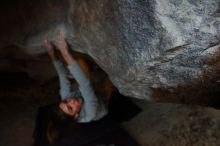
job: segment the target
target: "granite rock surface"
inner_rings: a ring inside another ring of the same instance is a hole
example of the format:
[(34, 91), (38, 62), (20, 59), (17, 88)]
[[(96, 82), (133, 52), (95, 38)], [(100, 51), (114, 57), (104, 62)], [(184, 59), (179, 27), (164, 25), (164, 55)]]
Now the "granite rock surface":
[[(113, 83), (123, 95), (139, 98), (150, 99), (152, 94), (152, 89), (156, 88), (174, 86), (186, 83), (196, 79), (201, 75), (203, 71), (212, 67), (207, 63), (212, 56), (219, 50), (220, 33), (220, 13), (219, 8), (220, 4), (220, 0), (211, 0), (207, 1), (193, 0), (117, 0), (113, 1), (105, 0), (67, 0), (63, 1), (59, 0), (24, 0), (22, 3), (17, 0), (2, 0), (0, 8), (1, 14), (0, 18), (1, 22), (0, 32), (0, 52), (7, 52), (8, 46), (17, 46), (16, 52), (21, 52), (33, 56), (38, 56), (47, 52), (40, 46), (43, 35), (48, 34), (51, 41), (54, 42), (54, 36), (57, 30), (62, 30), (72, 50), (83, 53), (88, 55), (106, 72)], [(10, 60), (10, 57), (1, 57), (1, 61)]]

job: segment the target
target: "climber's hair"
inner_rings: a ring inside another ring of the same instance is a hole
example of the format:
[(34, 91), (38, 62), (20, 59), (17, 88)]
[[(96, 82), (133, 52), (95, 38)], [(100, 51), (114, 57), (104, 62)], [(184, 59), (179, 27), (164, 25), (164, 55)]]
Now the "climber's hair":
[(55, 143), (55, 142), (59, 137), (59, 135), (60, 127), (64, 127), (65, 125), (69, 125), (70, 122), (72, 126), (73, 125), (77, 126), (76, 121), (74, 121), (72, 117), (64, 113), (59, 107), (59, 103), (57, 103), (52, 106), (51, 105), (50, 114), (51, 114), (48, 122), (47, 129), (46, 133), (48, 142), (51, 144)]
[(59, 138), (60, 134), (60, 128), (65, 126), (70, 124), (67, 124), (70, 123), (71, 123), (71, 125), (77, 126), (78, 125), (73, 123), (77, 123), (70, 119), (72, 118), (63, 113), (63, 112), (59, 107), (59, 102), (57, 102), (49, 105), (43, 106), (38, 109), (38, 112), (36, 118), (34, 132), (33, 137), (34, 135), (34, 145), (39, 145), (39, 138), (46, 136), (45, 138), (48, 142), (48, 143), (52, 144)]

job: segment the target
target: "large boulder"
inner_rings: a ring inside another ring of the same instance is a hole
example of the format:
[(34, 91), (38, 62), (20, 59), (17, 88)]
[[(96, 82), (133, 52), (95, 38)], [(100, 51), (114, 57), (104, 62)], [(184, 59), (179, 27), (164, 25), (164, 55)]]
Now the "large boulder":
[(150, 99), (152, 93), (152, 89), (173, 86), (186, 83), (198, 78), (206, 69), (213, 67), (208, 63), (213, 54), (219, 50), (220, 16), (219, 8), (220, 0), (211, 0), (207, 1), (193, 0), (118, 0), (114, 1), (104, 0), (100, 1), (96, 0), (68, 0), (64, 1), (56, 0), (26, 0), (22, 3), (17, 0), (1, 1), (0, 51), (4, 53), (6, 46), (13, 45), (19, 46), (19, 51), (24, 52), (30, 55), (37, 55), (46, 53), (45, 49), (41, 48), (41, 42), (42, 38), (45, 34), (49, 35), (51, 41), (54, 42), (54, 35), (59, 28), (64, 32), (66, 38), (72, 50), (86, 54), (92, 57), (97, 64), (108, 74), (112, 82), (119, 90), (122, 94), (138, 98)]
[(205, 107), (197, 106), (183, 105), (175, 104), (171, 104), (151, 103), (153, 102), (148, 103), (141, 101), (135, 101), (143, 110), (142, 112), (128, 122), (123, 123), (124, 128), (128, 131), (130, 135), (138, 141), (141, 146), (207, 146), (218, 146), (220, 143), (219, 136), (220, 132), (219, 131), (220, 125), (219, 110), (214, 109)]

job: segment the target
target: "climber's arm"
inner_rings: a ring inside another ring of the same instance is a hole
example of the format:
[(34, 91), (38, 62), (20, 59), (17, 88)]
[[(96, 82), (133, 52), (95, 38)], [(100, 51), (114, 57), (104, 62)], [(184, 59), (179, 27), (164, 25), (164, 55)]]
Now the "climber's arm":
[(73, 57), (69, 51), (69, 49), (64, 38), (63, 34), (60, 32), (61, 33), (57, 35), (57, 44), (60, 49), (62, 55), (64, 59), (68, 65), (70, 72), (73, 76), (77, 82), (79, 86), (79, 89), (83, 98), (85, 107), (86, 115), (86, 121), (90, 121), (95, 117), (97, 110), (98, 104), (98, 100), (91, 85), (89, 77), (88, 77), (77, 62)]
[(50, 57), (56, 70), (56, 71), (58, 74), (60, 86), (60, 91), (61, 99), (64, 100), (69, 97), (71, 97), (73, 93), (72, 90), (71, 84), (69, 80), (67, 78), (67, 71), (64, 66), (62, 62), (59, 60), (58, 60), (56, 55), (54, 45), (53, 47), (50, 41), (49, 41), (47, 36), (45, 37), (44, 38), (42, 44), (43, 47), (47, 49), (48, 54)]

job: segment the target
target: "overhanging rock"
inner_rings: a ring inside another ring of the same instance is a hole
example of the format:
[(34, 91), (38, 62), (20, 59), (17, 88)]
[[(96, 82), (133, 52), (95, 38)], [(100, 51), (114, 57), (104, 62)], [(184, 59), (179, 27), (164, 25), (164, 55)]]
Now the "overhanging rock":
[(52, 41), (54, 41), (54, 35), (57, 29), (62, 29), (65, 33), (68, 42), (73, 50), (87, 54), (92, 57), (109, 76), (113, 83), (119, 90), (122, 94), (138, 98), (150, 99), (153, 88), (173, 86), (191, 81), (195, 79), (206, 69), (210, 67), (207, 62), (214, 53), (219, 50), (220, 15), (219, 6), (220, 0), (211, 0), (207, 1), (193, 0), (118, 0), (114, 1), (104, 0), (100, 1), (94, 0), (69, 0), (64, 1), (56, 0), (52, 0), (26, 1), (26, 3), (21, 3), (11, 0), (1, 5), (2, 17), (0, 43), (1, 51), (4, 51), (4, 47), (11, 44), (21, 46), (25, 52), (32, 55), (45, 53), (45, 49), (42, 49), (40, 44), (43, 35), (47, 33)]

